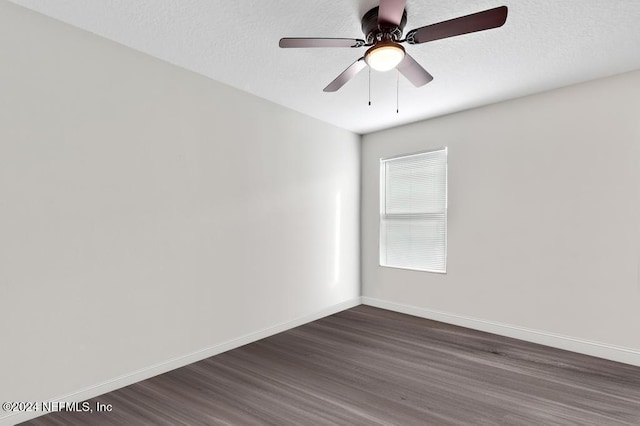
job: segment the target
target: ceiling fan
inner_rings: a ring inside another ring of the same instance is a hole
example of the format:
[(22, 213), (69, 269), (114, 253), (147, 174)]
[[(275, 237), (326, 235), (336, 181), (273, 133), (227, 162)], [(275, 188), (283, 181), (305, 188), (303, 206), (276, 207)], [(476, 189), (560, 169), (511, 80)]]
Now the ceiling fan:
[(502, 26), (506, 20), (508, 8), (503, 6), (414, 29), (407, 33), (406, 37), (402, 39), (403, 30), (407, 20), (407, 15), (405, 10), (406, 0), (380, 0), (379, 6), (368, 11), (362, 18), (362, 29), (366, 39), (334, 38), (282, 38), (279, 43), (280, 48), (345, 47), (354, 48), (369, 47), (365, 54), (346, 69), (323, 90), (327, 92), (335, 92), (368, 65), (373, 69), (379, 71), (387, 71), (395, 68), (415, 86), (420, 87), (430, 82), (433, 78), (426, 70), (407, 53), (401, 43), (417, 44), (495, 28)]

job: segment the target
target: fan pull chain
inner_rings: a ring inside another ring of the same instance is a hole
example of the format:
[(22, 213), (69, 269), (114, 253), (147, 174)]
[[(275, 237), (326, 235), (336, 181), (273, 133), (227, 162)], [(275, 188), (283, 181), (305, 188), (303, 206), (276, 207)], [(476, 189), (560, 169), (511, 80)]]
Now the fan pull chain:
[(368, 67), (369, 80), (368, 84), (369, 96), (369, 100), (368, 105), (371, 106), (371, 69), (372, 68)]
[(398, 69), (396, 75), (397, 73), (396, 90), (396, 105), (397, 107), (396, 112), (398, 115), (399, 111), (399, 73)]

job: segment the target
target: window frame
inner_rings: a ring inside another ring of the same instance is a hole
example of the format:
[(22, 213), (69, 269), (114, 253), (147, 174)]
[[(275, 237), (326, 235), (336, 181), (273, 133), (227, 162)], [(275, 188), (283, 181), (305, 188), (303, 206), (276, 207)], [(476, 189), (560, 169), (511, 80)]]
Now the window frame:
[[(403, 154), (379, 159), (379, 199), (378, 226), (379, 230), (378, 237), (378, 264), (380, 267), (421, 272), (425, 272), (446, 275), (448, 268), (448, 154), (449, 154), (447, 146)], [(445, 180), (444, 225), (445, 229), (444, 234), (444, 265), (443, 270), (437, 270), (414, 268), (402, 266), (388, 265), (383, 264), (382, 259), (382, 234), (383, 230), (382, 221), (383, 211), (385, 211), (386, 193), (386, 173), (383, 172), (383, 166), (385, 162), (396, 159), (405, 158), (431, 153), (444, 150), (445, 156)]]

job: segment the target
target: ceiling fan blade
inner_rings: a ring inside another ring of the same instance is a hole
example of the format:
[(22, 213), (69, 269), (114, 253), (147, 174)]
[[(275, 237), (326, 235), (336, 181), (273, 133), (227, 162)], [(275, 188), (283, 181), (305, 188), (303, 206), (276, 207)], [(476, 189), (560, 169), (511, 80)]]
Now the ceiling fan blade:
[(378, 24), (383, 26), (385, 25), (399, 26), (401, 22), (405, 7), (406, 3), (406, 0), (380, 0), (379, 8), (378, 13)]
[(363, 56), (351, 65), (344, 71), (326, 87), (322, 90), (325, 92), (334, 92), (338, 90), (358, 73), (367, 66)]
[(415, 87), (420, 87), (428, 83), (433, 80), (433, 76), (430, 75), (414, 58), (407, 54), (406, 53), (404, 58), (397, 67), (398, 71), (412, 83)]
[(407, 42), (411, 44), (418, 44), (464, 34), (486, 30), (502, 26), (506, 21), (508, 10), (507, 6), (502, 6), (496, 8), (457, 18), (426, 26), (412, 30), (406, 36)]
[(328, 47), (360, 47), (365, 45), (365, 41), (360, 39), (336, 38), (282, 38), (279, 42), (279, 47), (284, 48), (305, 48)]

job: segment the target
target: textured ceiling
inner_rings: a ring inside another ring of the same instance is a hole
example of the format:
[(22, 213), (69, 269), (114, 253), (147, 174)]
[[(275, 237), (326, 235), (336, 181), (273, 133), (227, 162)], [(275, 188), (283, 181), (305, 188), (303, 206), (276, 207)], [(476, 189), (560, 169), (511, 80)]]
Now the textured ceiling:
[(365, 48), (279, 49), (278, 42), (281, 37), (338, 37), (361, 38), (360, 19), (365, 12), (379, 3), (375, 0), (235, 0), (11, 0), (18, 4), (261, 97), (357, 133), (364, 133), (580, 82), (640, 68), (640, 0), (512, 0), (407, 0), (408, 20), (406, 30), (503, 5), (510, 7), (507, 22), (502, 28), (418, 45), (406, 45), (407, 51), (434, 76), (434, 81), (417, 89), (400, 76), (399, 95), (400, 112), (396, 114), (396, 72), (371, 73), (372, 106), (368, 106), (368, 70), (363, 71), (336, 93), (325, 93), (321, 90), (364, 52)]

